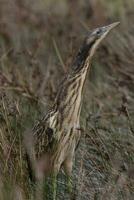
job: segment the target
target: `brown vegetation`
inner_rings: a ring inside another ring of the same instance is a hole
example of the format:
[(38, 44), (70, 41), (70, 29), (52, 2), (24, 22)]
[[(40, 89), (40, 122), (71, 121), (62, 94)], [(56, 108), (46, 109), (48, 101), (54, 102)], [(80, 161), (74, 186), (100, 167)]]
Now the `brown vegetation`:
[[(61, 172), (58, 179), (57, 199), (106, 199), (125, 199), (129, 200), (133, 199), (134, 193), (134, 179), (133, 175), (134, 157), (134, 77), (134, 59), (133, 54), (134, 50), (133, 5), (133, 0), (124, 0), (108, 1), (104, 0), (92, 1), (73, 1), (63, 0), (52, 1), (42, 0), (38, 1), (32, 0), (28, 1), (24, 0), (1, 0), (0, 11), (0, 115), (0, 199), (33, 199), (33, 193), (28, 176), (22, 137), (25, 130), (32, 127), (35, 122), (46, 112), (53, 101), (59, 84), (63, 76), (73, 59), (82, 40), (82, 34), (88, 30), (99, 25), (104, 25), (114, 21), (121, 21), (121, 25), (119, 29), (109, 36), (99, 49), (94, 60), (90, 74), (86, 83), (81, 120), (83, 130), (83, 136), (76, 152), (76, 158), (73, 171), (73, 191), (70, 198), (66, 190), (64, 174)], [(51, 199), (51, 194), (48, 189), (47, 199)]]

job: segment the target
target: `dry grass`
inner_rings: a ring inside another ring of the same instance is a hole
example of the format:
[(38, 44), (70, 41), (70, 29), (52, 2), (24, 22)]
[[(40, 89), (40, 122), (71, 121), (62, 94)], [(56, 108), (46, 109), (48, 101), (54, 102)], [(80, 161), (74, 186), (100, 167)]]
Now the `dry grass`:
[[(65, 179), (63, 172), (59, 175), (57, 197), (59, 199), (94, 199), (129, 200), (133, 199), (134, 193), (134, 108), (134, 96), (133, 92), (134, 88), (134, 59), (133, 55), (134, 51), (133, 35), (134, 31), (133, 22), (134, 16), (132, 10), (133, 4), (133, 0), (125, 1), (107, 1), (103, 0), (99, 1), (80, 1), (54, 1), (37, 1), (33, 0), (29, 1), (17, 1), (1, 0), (0, 13), (0, 110), (0, 199), (3, 200), (9, 199), (13, 200), (18, 199), (34, 199), (29, 179), (27, 175), (27, 170), (22, 139), (25, 130), (32, 127), (35, 122), (45, 113), (53, 101), (60, 81), (67, 70), (78, 49), (83, 34), (89, 26), (89, 28), (108, 23), (112, 21), (121, 21), (121, 25), (119, 29), (109, 36), (102, 45), (95, 56), (89, 76), (88, 74), (84, 95), (84, 100), (81, 119), (81, 123), (84, 130), (80, 145), (76, 153), (76, 160), (74, 161), (73, 180), (74, 189), (71, 198), (66, 190)], [(49, 190), (46, 199), (52, 199)]]

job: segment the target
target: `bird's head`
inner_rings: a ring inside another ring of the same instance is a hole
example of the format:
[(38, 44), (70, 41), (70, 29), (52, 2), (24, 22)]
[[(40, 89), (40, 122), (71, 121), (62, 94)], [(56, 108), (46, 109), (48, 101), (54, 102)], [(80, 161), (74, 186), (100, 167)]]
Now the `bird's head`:
[(95, 51), (101, 42), (111, 30), (119, 24), (119, 22), (114, 22), (116, 23), (113, 23), (109, 25), (97, 28), (89, 32), (88, 33), (81, 47), (73, 64), (72, 68), (74, 72), (76, 72), (80, 70), (84, 67), (85, 62), (87, 59), (90, 60), (90, 57), (91, 59), (95, 52)]
[(86, 46), (89, 47), (90, 51), (90, 55), (91, 57), (94, 53), (96, 49), (99, 45), (101, 42), (113, 28), (117, 26), (120, 22), (116, 22), (114, 23), (113, 23), (109, 25), (97, 28), (90, 32), (88, 34), (85, 40)]

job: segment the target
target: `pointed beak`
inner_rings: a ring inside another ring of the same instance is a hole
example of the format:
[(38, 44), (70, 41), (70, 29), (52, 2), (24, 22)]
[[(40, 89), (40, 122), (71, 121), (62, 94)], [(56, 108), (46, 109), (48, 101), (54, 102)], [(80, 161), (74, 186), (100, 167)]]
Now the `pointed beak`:
[(119, 22), (115, 22), (107, 26), (103, 27), (104, 32), (108, 32), (112, 29), (119, 25), (121, 23)]

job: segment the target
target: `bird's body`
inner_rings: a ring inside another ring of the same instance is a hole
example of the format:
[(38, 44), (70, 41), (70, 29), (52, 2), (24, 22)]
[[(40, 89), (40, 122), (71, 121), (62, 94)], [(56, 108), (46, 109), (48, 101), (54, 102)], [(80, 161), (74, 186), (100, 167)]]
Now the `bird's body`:
[[(80, 116), (81, 106), (82, 90), (84, 83), (87, 69), (82, 69), (82, 71), (78, 74), (74, 76), (75, 75), (71, 72), (66, 76), (62, 82), (61, 86), (58, 93), (54, 104), (52, 108), (47, 115), (40, 120), (38, 124), (36, 124), (33, 130), (35, 139), (36, 153), (38, 157), (39, 157), (43, 156), (44, 152), (46, 153), (47, 152), (51, 158), (51, 162), (50, 160), (49, 163), (52, 162), (52, 165), (57, 166), (53, 162), (57, 162), (59, 163), (57, 167), (56, 167), (56, 171), (60, 171), (59, 170), (60, 167), (69, 156), (72, 151), (74, 152), (76, 146), (79, 140), (80, 136), (80, 124), (79, 120)], [(49, 154), (53, 155), (52, 158)], [(69, 158), (72, 160), (73, 158), (74, 157)]]
[(99, 44), (111, 29), (119, 23), (114, 23), (108, 26), (99, 28), (88, 34), (83, 43), (68, 73), (65, 77), (60, 86), (53, 106), (51, 110), (37, 123), (33, 129), (34, 141), (34, 146), (36, 157), (36, 162), (38, 166), (38, 172), (42, 171), (42, 174), (46, 174), (52, 172), (58, 173), (62, 165), (66, 173), (70, 175), (72, 168), (73, 159), (76, 146), (80, 138), (81, 131), (80, 130), (80, 114), (81, 110), (82, 96), (83, 88), (87, 73), (89, 69), (91, 60), (94, 53)]

